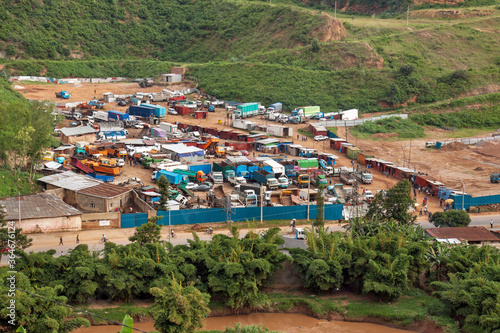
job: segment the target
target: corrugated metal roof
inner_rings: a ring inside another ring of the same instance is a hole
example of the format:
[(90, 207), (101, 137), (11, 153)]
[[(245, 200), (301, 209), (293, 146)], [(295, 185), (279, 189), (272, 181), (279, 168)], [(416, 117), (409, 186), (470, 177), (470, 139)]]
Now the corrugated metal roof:
[(444, 239), (450, 239), (455, 238), (461, 240), (465, 240), (470, 242), (491, 241), (500, 241), (500, 239), (487, 229), (483, 227), (447, 227), (443, 228), (429, 228), (425, 231), (431, 236), (435, 238)]
[(61, 151), (69, 149), (72, 149), (76, 146), (72, 145), (67, 145), (65, 146), (61, 146), (57, 148), (52, 149), (55, 151)]
[(275, 143), (279, 143), (280, 141), (279, 139), (269, 138), (265, 139), (264, 139), (256, 141), (256, 143), (266, 145)]
[(21, 219), (45, 218), (50, 217), (72, 216), (83, 214), (79, 210), (67, 204), (54, 195), (52, 194), (45, 193), (18, 197), (10, 197), (1, 201), (1, 204), (5, 205), (6, 213), (5, 220), (15, 220), (19, 219), (19, 200), (21, 207)]
[(175, 144), (171, 145), (165, 145), (164, 147), (165, 149), (173, 152), (179, 154), (191, 153), (196, 152), (201, 152), (205, 151), (203, 149), (192, 146), (186, 146), (183, 144)]
[(131, 189), (116, 185), (107, 183), (104, 183), (91, 187), (90, 187), (77, 191), (78, 194), (83, 194), (103, 198), (112, 198), (126, 193), (131, 191)]
[(97, 131), (93, 128), (89, 126), (79, 126), (81, 127), (63, 128), (61, 129), (61, 133), (66, 136), (82, 135), (85, 134), (96, 133)]
[(68, 190), (77, 191), (85, 188), (92, 187), (98, 184), (102, 183), (102, 181), (96, 179), (85, 175), (77, 174), (71, 171), (68, 171), (63, 173), (42, 177), (38, 181), (58, 187), (63, 188)]
[(44, 164), (46, 168), (51, 169), (57, 169), (63, 166), (62, 165), (62, 164), (52, 161), (49, 161)]

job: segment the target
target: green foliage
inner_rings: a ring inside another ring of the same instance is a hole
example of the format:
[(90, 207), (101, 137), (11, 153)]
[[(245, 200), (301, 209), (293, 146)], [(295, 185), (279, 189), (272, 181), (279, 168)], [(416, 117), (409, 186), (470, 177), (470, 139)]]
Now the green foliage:
[(262, 326), (256, 326), (252, 325), (250, 326), (241, 326), (241, 324), (240, 323), (236, 323), (234, 328), (228, 327), (227, 326), (223, 333), (279, 333), (276, 331), (271, 331), (268, 329)]
[(173, 278), (168, 287), (160, 288), (152, 288), (150, 291), (155, 298), (155, 302), (151, 309), (155, 323), (155, 328), (162, 333), (176, 333), (191, 332), (202, 327), (204, 318), (210, 313), (208, 306), (210, 296), (191, 286), (184, 287)]
[(158, 180), (157, 184), (159, 188), (159, 192), (161, 195), (160, 200), (159, 198), (157, 209), (160, 210), (165, 211), (169, 210), (168, 202), (170, 195), (170, 183), (165, 176), (166, 175), (161, 175)]
[(431, 222), (437, 227), (466, 227), (470, 225), (471, 219), (469, 215), (466, 211), (460, 210), (450, 210), (452, 211), (441, 212), (437, 212), (432, 215)]
[(366, 219), (380, 220), (384, 220), (388, 221), (392, 219), (400, 225), (405, 225), (412, 224), (416, 221), (416, 216), (414, 216), (408, 211), (415, 203), (411, 195), (411, 183), (407, 180), (402, 180), (390, 189), (389, 189), (385, 195), (382, 191), (378, 193), (369, 205), (368, 211), (366, 215)]
[(123, 325), (128, 325), (126, 326), (122, 326), (122, 328), (120, 331), (120, 333), (134, 333), (133, 326), (133, 318), (126, 314), (123, 320)]
[[(30, 295), (18, 290), (15, 291), (16, 309), (15, 313), (16, 315), (15, 320), (17, 324), (27, 327), (34, 332), (56, 332), (67, 333), (83, 325), (88, 327), (90, 324), (88, 320), (80, 318), (67, 319), (73, 312), (71, 308), (49, 301), (53, 300), (63, 304), (67, 301), (66, 297), (60, 295), (63, 290), (63, 286), (57, 285), (53, 287), (45, 286), (37, 287), (32, 285), (27, 277), (21, 273), (17, 273), (15, 279), (16, 287), (37, 295), (44, 297), (44, 299)], [(0, 322), (3, 326), (7, 325), (8, 315), (10, 311), (7, 307), (10, 302), (8, 287), (0, 286), (0, 303), (1, 307), (0, 314)], [(2, 282), (8, 284), (6, 278), (11, 275), (4, 274), (1, 278)]]
[(482, 106), (473, 110), (470, 109), (458, 111), (450, 113), (442, 113), (438, 114), (434, 113), (427, 113), (414, 114), (410, 116), (410, 120), (415, 123), (422, 126), (446, 127), (457, 128), (495, 128), (500, 126), (500, 104), (490, 105)]
[[(129, 241), (138, 243), (141, 245), (148, 243), (156, 243), (160, 241), (161, 237), (161, 227), (154, 222), (148, 221), (148, 222), (136, 228), (133, 236), (129, 237)], [(161, 216), (157, 216), (154, 220), (163, 218)]]
[(324, 218), (324, 186), (320, 186), (318, 189), (317, 196), (316, 194), (317, 212), (316, 217), (314, 221), (314, 226), (318, 228), (323, 228), (325, 223)]
[(423, 127), (419, 125), (414, 122), (410, 119), (402, 119), (399, 117), (391, 117), (373, 121), (368, 121), (361, 125), (354, 126), (351, 130), (354, 135), (364, 134), (367, 135), (371, 135), (379, 133), (397, 133), (399, 138), (420, 138), (425, 136)]

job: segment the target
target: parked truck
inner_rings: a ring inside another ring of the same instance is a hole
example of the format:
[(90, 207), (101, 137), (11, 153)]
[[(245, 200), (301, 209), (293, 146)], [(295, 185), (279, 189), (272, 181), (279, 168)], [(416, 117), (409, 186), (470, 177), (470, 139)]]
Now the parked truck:
[(353, 172), (348, 170), (344, 168), (343, 168), (339, 170), (339, 175), (340, 179), (344, 184), (348, 184), (353, 185), (356, 179), (356, 178)]
[(325, 186), (329, 183), (328, 182), (325, 176), (322, 171), (318, 170), (319, 171), (315, 171), (312, 176), (313, 176), (313, 182), (316, 187)]
[(147, 118), (154, 117), (155, 115), (155, 109), (142, 106), (131, 105), (128, 110), (128, 113), (131, 115)]
[(58, 98), (69, 99), (72, 95), (72, 94), (66, 91), (62, 91), (58, 92), (55, 92), (56, 98)]
[(282, 111), (282, 103), (278, 102), (270, 105), (267, 110), (270, 113), (278, 113)]
[(331, 166), (327, 165), (325, 161), (321, 159), (318, 160), (318, 161), (321, 168), (326, 176), (333, 176), (334, 174), (334, 168)]
[(304, 188), (307, 187), (310, 181), (310, 177), (308, 174), (302, 173), (304, 174), (298, 174), (296, 179), (293, 179), (292, 182), (295, 185), (300, 188)]
[(156, 180), (157, 180), (163, 175), (165, 176), (170, 183), (170, 184), (175, 185), (179, 185), (182, 181), (187, 182), (188, 180), (188, 176), (164, 170), (159, 170), (156, 175)]
[(213, 170), (217, 172), (221, 172), (223, 176), (224, 179), (228, 180), (228, 178), (233, 177), (235, 177), (235, 167), (232, 166), (225, 162), (214, 162), (213, 165)]
[(94, 119), (97, 121), (103, 121), (107, 122), (109, 119), (109, 117), (108, 112), (104, 111), (94, 111), (93, 114)]
[(107, 112), (109, 113), (108, 114), (109, 120), (118, 121), (122, 121), (126, 119), (129, 119), (129, 114), (117, 111), (111, 110)]
[(278, 181), (275, 177), (273, 173), (265, 170), (257, 170), (253, 172), (253, 179), (262, 184), (262, 185), (266, 185), (269, 189), (274, 190), (278, 189), (279, 185)]
[(368, 171), (357, 171), (355, 174), (357, 179), (360, 181), (364, 184), (371, 184), (373, 180), (373, 178), (372, 174)]
[(490, 182), (493, 183), (500, 183), (500, 173), (493, 173), (495, 174), (491, 174), (490, 178)]
[(321, 112), (320, 110), (320, 106), (307, 106), (303, 107), (298, 107), (294, 110), (292, 111), (291, 115), (294, 116), (299, 116), (308, 118), (312, 118), (313, 117), (317, 114)]
[(196, 181), (200, 183), (205, 182), (207, 179), (206, 175), (201, 170), (197, 171), (185, 170), (180, 169), (176, 169), (172, 172), (188, 176), (189, 180), (194, 181)]
[(234, 113), (236, 117), (240, 118), (244, 118), (253, 116), (258, 115), (259, 106), (258, 103), (246, 103), (238, 105)]
[(215, 171), (210, 174), (210, 176), (214, 184), (223, 184), (223, 180), (224, 180), (222, 172), (217, 172)]

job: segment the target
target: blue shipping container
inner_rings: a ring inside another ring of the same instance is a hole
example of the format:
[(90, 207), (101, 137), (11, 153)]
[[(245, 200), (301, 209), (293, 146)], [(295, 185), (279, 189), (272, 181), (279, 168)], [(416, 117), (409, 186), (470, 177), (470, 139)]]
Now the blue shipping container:
[(194, 171), (203, 171), (204, 174), (210, 174), (212, 171), (212, 165), (210, 164), (192, 164), (194, 165), (189, 165), (189, 170)]
[(117, 111), (111, 110), (112, 111), (108, 111), (108, 115), (110, 119), (114, 119), (119, 120), (129, 119), (129, 114)]
[(161, 170), (157, 172), (156, 178), (157, 180), (163, 175), (165, 176), (170, 183), (170, 184), (177, 185), (184, 181), (188, 181), (188, 176), (184, 176), (176, 173), (164, 170)]
[(141, 106), (153, 109), (155, 110), (155, 116), (158, 117), (165, 117), (166, 115), (166, 108), (162, 106), (158, 105), (155, 105), (146, 103), (142, 103)]
[(148, 118), (150, 117), (154, 117), (155, 115), (155, 110), (150, 108), (139, 106), (130, 106), (128, 113), (131, 115)]

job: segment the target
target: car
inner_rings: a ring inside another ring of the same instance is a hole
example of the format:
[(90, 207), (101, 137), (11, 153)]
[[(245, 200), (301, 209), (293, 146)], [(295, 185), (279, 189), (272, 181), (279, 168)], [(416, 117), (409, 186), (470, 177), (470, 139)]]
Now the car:
[(189, 182), (185, 185), (185, 188), (188, 190), (192, 190), (196, 187), (198, 186), (195, 183)]
[(323, 141), (328, 139), (328, 137), (327, 136), (319, 135), (317, 136), (315, 136), (314, 139), (316, 141)]
[(178, 115), (178, 113), (175, 109), (171, 108), (169, 108), (167, 112), (169, 113), (167, 114), (174, 115)]
[(374, 198), (374, 196), (371, 190), (365, 190), (364, 195), (365, 199), (369, 200), (373, 200)]
[(198, 191), (209, 191), (211, 188), (212, 187), (205, 184), (200, 184), (196, 186), (191, 190)]
[(122, 167), (126, 164), (125, 163), (124, 159), (121, 158), (116, 160), (116, 165), (120, 167)]
[(243, 156), (249, 156), (249, 152), (246, 150), (242, 150), (240, 151)]
[(127, 102), (123, 100), (119, 100), (121, 101), (118, 101), (118, 106), (127, 106)]
[(78, 126), (78, 122), (71, 122), (70, 125), (71, 126), (73, 127)]
[(134, 125), (134, 128), (139, 129), (143, 129), (144, 127), (142, 123), (138, 123)]
[(207, 181), (203, 182), (199, 185), (204, 185), (209, 187), (212, 188), (213, 186), (213, 184)]

